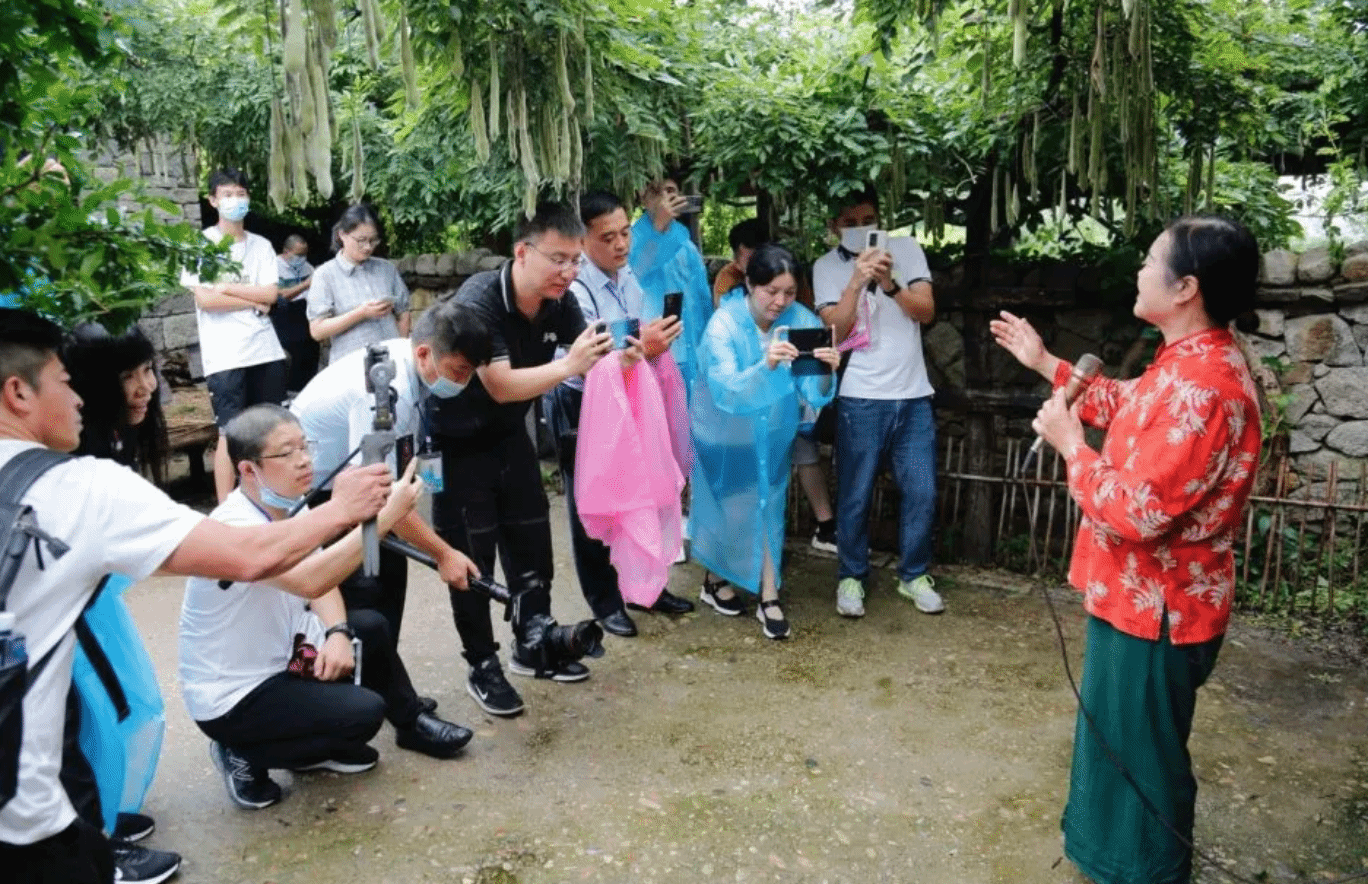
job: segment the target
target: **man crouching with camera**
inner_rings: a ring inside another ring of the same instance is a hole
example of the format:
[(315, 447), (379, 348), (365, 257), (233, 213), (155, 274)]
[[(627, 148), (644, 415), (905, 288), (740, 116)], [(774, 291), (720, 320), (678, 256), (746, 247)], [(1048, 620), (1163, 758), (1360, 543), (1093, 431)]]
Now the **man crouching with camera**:
[[(358, 527), (330, 546), (317, 551), (288, 571), (268, 580), (229, 582), (195, 577), (188, 580), (179, 626), (180, 681), (188, 712), (212, 742), (210, 755), (222, 774), (231, 799), (241, 807), (258, 810), (281, 800), (281, 788), (267, 775), (270, 768), (355, 773), (373, 768), (379, 755), (368, 743), (386, 718), (394, 725), (400, 745), (424, 713), (396, 651), (384, 616), (369, 610), (347, 611), (337, 585), (362, 563), (362, 530)], [(258, 405), (244, 411), (225, 426), (228, 452), (239, 476), (239, 486), (210, 514), (226, 525), (256, 525), (285, 520), (313, 484), (312, 446), (293, 414), (278, 405)], [(410, 512), (422, 488), (410, 469), (395, 485), (375, 521), (382, 536)], [(460, 746), (470, 739), (470, 731), (462, 729)]]

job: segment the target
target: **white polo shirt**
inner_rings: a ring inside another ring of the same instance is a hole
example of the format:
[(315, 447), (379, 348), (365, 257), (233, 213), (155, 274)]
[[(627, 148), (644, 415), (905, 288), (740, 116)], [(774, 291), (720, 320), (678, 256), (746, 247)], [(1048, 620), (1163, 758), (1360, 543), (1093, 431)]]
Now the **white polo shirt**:
[[(315, 483), (319, 482), (345, 459), (373, 427), (375, 396), (366, 392), (364, 366), (366, 351), (362, 349), (347, 354), (315, 375), (289, 406), (299, 420), (306, 438), (315, 441), (318, 445), (314, 461)], [(423, 393), (409, 339), (394, 338), (384, 342), (395, 365), (396, 375), (391, 385), (397, 394), (393, 407), (396, 438), (419, 432), (421, 421), (419, 405)], [(395, 465), (392, 453), (388, 460), (392, 469)], [(359, 455), (354, 464), (360, 464)]]
[[(285, 355), (268, 314), (247, 306), (240, 310), (205, 311), (196, 306), (196, 314), (203, 369), (205, 375), (285, 359)], [(259, 235), (248, 232), (244, 241), (232, 243), (229, 256), (241, 265), (241, 271), (202, 283), (198, 276), (188, 271), (182, 273), (181, 284), (188, 287), (204, 284), (235, 282), (263, 285), (276, 285), (278, 281), (277, 257), (269, 241)], [(212, 242), (219, 243), (225, 234), (216, 225), (203, 229), (203, 235)]]
[[(25, 636), (31, 666), (56, 646), (56, 650), (24, 698), (20, 773), (16, 795), (0, 809), (0, 843), (30, 844), (64, 831), (77, 816), (60, 781), (67, 693), (71, 685), (75, 643), (73, 626), (103, 576), (112, 572), (126, 574), (136, 582), (152, 574), (205, 516), (175, 502), (126, 467), (106, 459), (83, 457), (55, 466), (37, 480), (22, 500), (34, 509), (40, 528), (70, 545), (69, 552), (57, 559), (43, 548), (41, 570), (31, 550), (22, 561), (5, 607), (17, 616), (16, 630)], [(0, 465), (35, 443), (4, 438), (0, 443)]]
[[(869, 306), (871, 343), (867, 348), (852, 351), (839, 388), (840, 397), (892, 400), (920, 398), (933, 395), (934, 390), (928, 378), (923, 355), (920, 323), (908, 316), (892, 298), (878, 290), (860, 293)], [(854, 258), (845, 258), (840, 249), (833, 249), (814, 263), (812, 270), (815, 305), (819, 313), (824, 306), (837, 303), (854, 270)], [(889, 251), (893, 258), (892, 277), (904, 286), (916, 281), (930, 279), (930, 273), (922, 248), (910, 237), (894, 237), (889, 240)]]

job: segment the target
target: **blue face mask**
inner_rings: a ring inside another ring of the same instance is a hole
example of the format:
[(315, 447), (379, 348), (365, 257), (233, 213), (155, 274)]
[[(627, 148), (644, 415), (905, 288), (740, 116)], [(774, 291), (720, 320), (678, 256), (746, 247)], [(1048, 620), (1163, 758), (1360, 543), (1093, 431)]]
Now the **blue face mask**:
[(430, 383), (423, 379), (423, 383), (434, 396), (444, 399), (455, 398), (465, 389), (466, 385), (454, 381), (444, 376), (439, 373), (437, 379)]
[(258, 491), (262, 504), (268, 507), (289, 511), (305, 499), (308, 494), (302, 494), (295, 497), (289, 497), (280, 494), (271, 489), (265, 482), (258, 473)]
[(243, 220), (250, 210), (250, 199), (246, 197), (223, 197), (218, 202), (218, 210), (220, 217), (231, 222), (235, 222)]

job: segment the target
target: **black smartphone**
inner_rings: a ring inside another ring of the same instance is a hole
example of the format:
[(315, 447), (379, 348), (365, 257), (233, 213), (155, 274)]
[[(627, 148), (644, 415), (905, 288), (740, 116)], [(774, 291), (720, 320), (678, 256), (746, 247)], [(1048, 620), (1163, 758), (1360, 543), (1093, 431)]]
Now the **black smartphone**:
[(612, 348), (617, 349), (625, 349), (631, 345), (628, 337), (640, 340), (640, 321), (636, 318), (624, 318), (610, 321), (601, 320), (596, 324), (600, 332), (610, 333), (612, 340)]
[(826, 328), (813, 328), (811, 329), (789, 329), (787, 335), (788, 339), (798, 350), (800, 356), (811, 356), (817, 348), (831, 346), (831, 331)]
[(679, 210), (679, 214), (693, 214), (700, 213), (703, 208), (703, 195), (694, 194), (692, 195), (684, 195), (685, 205)]
[(667, 319), (671, 317), (681, 318), (682, 314), (682, 304), (683, 292), (669, 292), (664, 295), (662, 318)]
[(833, 332), (828, 328), (818, 328), (814, 329), (788, 329), (787, 338), (799, 351), (799, 356), (792, 362), (791, 371), (796, 376), (823, 375), (831, 373), (831, 367), (813, 355), (816, 348), (832, 346)]
[(415, 445), (413, 435), (403, 435), (396, 438), (395, 443), (396, 477), (402, 476), (413, 457)]

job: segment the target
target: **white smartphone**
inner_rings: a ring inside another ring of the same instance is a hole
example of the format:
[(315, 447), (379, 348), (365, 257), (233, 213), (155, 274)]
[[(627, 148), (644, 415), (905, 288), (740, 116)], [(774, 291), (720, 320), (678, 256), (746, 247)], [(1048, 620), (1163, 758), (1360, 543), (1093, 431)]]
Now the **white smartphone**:
[(866, 247), (883, 251), (888, 251), (888, 235), (886, 231), (880, 230), (873, 230), (868, 232)]

